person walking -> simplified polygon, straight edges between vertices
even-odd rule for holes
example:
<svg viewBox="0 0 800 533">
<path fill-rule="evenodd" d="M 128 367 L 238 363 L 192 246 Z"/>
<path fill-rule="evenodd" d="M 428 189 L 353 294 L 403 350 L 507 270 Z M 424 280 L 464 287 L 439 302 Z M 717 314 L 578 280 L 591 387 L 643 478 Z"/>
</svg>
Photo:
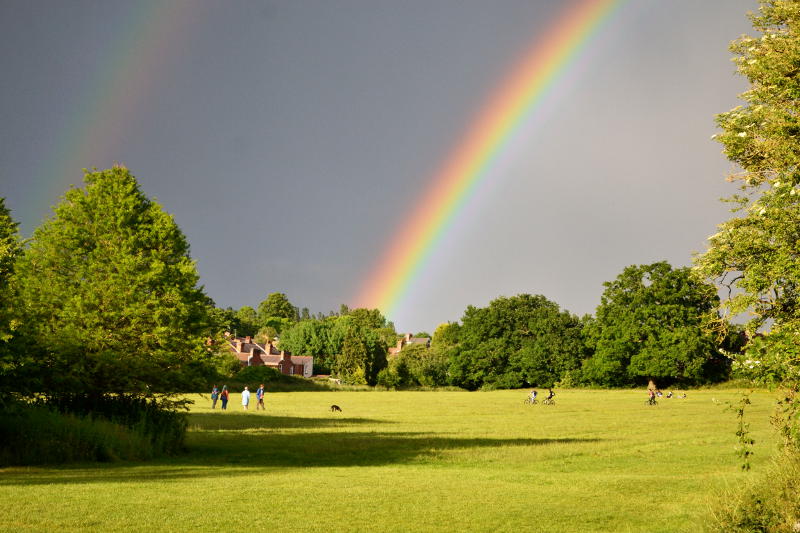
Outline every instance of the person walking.
<svg viewBox="0 0 800 533">
<path fill-rule="evenodd" d="M 229 392 L 227 386 L 228 385 L 224 385 L 220 394 L 221 405 L 221 409 L 223 410 L 227 410 L 227 405 L 229 397 Z"/>
<path fill-rule="evenodd" d="M 249 391 L 247 386 L 245 386 L 243 391 L 242 392 L 241 396 L 242 400 L 242 405 L 244 410 L 247 410 L 248 408 L 249 403 L 250 399 L 250 391 Z"/>
<path fill-rule="evenodd" d="M 265 410 L 264 399 L 265 390 L 264 389 L 264 384 L 260 384 L 260 385 L 256 392 L 257 401 L 256 410 L 260 409 Z"/>
<path fill-rule="evenodd" d="M 219 390 L 216 385 L 213 385 L 211 393 L 212 407 L 212 409 L 214 409 L 216 405 L 217 401 L 219 397 Z"/>
</svg>

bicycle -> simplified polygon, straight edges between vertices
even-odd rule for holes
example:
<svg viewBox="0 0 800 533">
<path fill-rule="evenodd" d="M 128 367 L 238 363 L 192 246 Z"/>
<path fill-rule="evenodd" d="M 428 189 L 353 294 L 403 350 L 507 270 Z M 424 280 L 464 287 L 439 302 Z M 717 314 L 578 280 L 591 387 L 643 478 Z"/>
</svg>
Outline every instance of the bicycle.
<svg viewBox="0 0 800 533">
<path fill-rule="evenodd" d="M 543 405 L 555 405 L 555 400 L 552 398 L 545 398 L 542 402 Z"/>
<path fill-rule="evenodd" d="M 534 405 L 538 403 L 538 400 L 534 398 L 528 397 L 524 400 L 524 404 L 529 405 Z"/>
<path fill-rule="evenodd" d="M 656 406 L 658 402 L 657 401 L 655 398 L 656 397 L 651 397 L 646 401 L 646 405 L 652 406 Z"/>
</svg>

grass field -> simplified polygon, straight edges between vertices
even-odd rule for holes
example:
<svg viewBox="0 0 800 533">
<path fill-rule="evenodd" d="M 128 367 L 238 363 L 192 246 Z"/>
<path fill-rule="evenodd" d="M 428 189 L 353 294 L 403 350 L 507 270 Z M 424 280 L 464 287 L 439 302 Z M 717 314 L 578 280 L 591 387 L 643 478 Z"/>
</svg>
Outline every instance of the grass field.
<svg viewBox="0 0 800 533">
<path fill-rule="evenodd" d="M 267 394 L 267 412 L 243 412 L 237 395 L 232 395 L 228 412 L 211 411 L 208 399 L 198 396 L 190 415 L 189 454 L 147 463 L 119 463 L 48 468 L 13 468 L 0 470 L 0 529 L 8 531 L 343 531 L 700 531 L 714 494 L 760 472 L 775 450 L 775 439 L 767 421 L 775 402 L 769 393 L 755 393 L 748 418 L 756 441 L 752 473 L 742 473 L 734 453 L 736 420 L 720 403 L 739 398 L 733 390 L 689 391 L 687 400 L 663 398 L 656 407 L 647 407 L 644 391 L 561 390 L 555 406 L 523 406 L 524 391 L 462 392 L 294 392 Z M 342 414 L 328 411 L 332 403 L 342 406 Z"/>
</svg>

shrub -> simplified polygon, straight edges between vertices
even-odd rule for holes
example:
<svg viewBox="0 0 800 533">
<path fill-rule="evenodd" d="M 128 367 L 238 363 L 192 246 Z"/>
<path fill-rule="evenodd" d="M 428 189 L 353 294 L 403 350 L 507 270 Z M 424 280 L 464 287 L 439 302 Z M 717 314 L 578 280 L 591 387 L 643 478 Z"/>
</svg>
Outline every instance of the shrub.
<svg viewBox="0 0 800 533">
<path fill-rule="evenodd" d="M 150 438 L 141 432 L 107 420 L 60 413 L 42 406 L 28 406 L 17 405 L 0 412 L 0 466 L 42 464 L 54 464 L 78 461 L 104 461 L 148 459 L 154 455 L 155 448 Z"/>
<path fill-rule="evenodd" d="M 184 451 L 185 436 L 188 424 L 184 413 L 177 411 L 185 406 L 185 402 L 172 400 L 123 395 L 90 396 L 75 394 L 42 399 L 39 405 L 66 415 L 73 415 L 77 417 L 90 417 L 95 420 L 102 419 L 129 429 L 149 441 L 151 449 L 151 455 L 174 454 Z"/>
<path fill-rule="evenodd" d="M 800 457 L 795 453 L 787 451 L 778 457 L 765 473 L 742 486 L 718 497 L 711 510 L 712 519 L 707 529 L 714 532 L 795 532 L 800 530 Z"/>
</svg>

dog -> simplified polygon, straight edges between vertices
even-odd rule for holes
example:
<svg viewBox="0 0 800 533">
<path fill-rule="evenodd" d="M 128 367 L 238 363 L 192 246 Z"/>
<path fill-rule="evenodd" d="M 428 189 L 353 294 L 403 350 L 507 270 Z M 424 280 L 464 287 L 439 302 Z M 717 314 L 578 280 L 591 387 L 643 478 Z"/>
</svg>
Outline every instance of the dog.
<svg viewBox="0 0 800 533">
<path fill-rule="evenodd" d="M 330 411 L 333 412 L 342 412 L 342 409 L 337 405 L 334 404 L 330 406 Z"/>
</svg>

